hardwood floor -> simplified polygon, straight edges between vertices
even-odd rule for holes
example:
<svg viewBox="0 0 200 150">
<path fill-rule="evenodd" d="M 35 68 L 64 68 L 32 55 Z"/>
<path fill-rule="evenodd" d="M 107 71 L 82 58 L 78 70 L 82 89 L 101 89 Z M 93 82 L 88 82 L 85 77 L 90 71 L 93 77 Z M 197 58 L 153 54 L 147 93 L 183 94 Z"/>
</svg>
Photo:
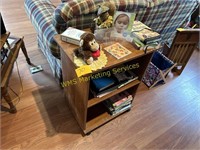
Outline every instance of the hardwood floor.
<svg viewBox="0 0 200 150">
<path fill-rule="evenodd" d="M 30 67 L 26 62 L 22 52 L 20 52 L 17 62 L 23 86 L 23 91 L 20 83 L 17 66 L 14 67 L 10 82 L 10 88 L 14 90 L 20 97 L 20 101 L 10 89 L 9 92 L 18 111 L 16 114 L 11 114 L 5 111 L 1 111 L 1 149 L 23 149 L 27 150 L 32 149 L 77 149 L 86 150 L 112 149 L 123 150 L 127 149 L 136 150 L 184 149 L 187 150 L 191 149 L 196 150 L 200 149 L 200 95 L 199 91 L 200 87 L 200 52 L 195 50 L 188 64 L 183 72 L 180 76 L 170 73 L 167 79 L 167 84 L 155 87 L 150 90 L 143 84 L 141 84 L 134 100 L 132 109 L 108 123 L 92 132 L 89 136 L 83 136 L 81 130 L 71 113 L 65 101 L 63 92 L 53 77 L 49 66 L 45 58 L 38 48 L 36 38 L 36 33 L 30 21 L 27 17 L 23 5 L 24 0 L 1 0 L 1 4 L 0 8 L 6 27 L 13 35 L 24 36 L 25 44 L 30 58 L 33 64 L 38 65 L 42 65 L 44 71 L 32 75 L 29 70 Z M 54 4 L 58 4 L 58 0 L 53 0 Z M 3 99 L 2 105 L 7 106 Z"/>
</svg>

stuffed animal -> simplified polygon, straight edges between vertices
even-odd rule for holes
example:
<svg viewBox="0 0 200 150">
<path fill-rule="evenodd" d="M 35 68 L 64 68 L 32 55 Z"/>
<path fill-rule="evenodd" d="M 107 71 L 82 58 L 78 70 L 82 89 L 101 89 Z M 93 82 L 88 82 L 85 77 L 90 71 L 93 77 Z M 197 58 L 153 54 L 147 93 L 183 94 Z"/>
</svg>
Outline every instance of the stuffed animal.
<svg viewBox="0 0 200 150">
<path fill-rule="evenodd" d="M 89 33 L 83 33 L 85 34 L 81 35 L 80 46 L 79 48 L 75 50 L 75 54 L 77 57 L 81 57 L 87 64 L 92 64 L 93 61 L 98 59 L 98 58 L 100 55 L 100 45 L 96 42 L 94 34 L 87 32 Z"/>
<path fill-rule="evenodd" d="M 115 10 L 115 5 L 111 3 L 106 2 L 101 5 L 99 7 L 97 14 L 98 17 L 94 19 L 95 22 L 97 26 L 97 29 L 108 28 L 112 27 L 113 21 L 113 17 Z"/>
</svg>

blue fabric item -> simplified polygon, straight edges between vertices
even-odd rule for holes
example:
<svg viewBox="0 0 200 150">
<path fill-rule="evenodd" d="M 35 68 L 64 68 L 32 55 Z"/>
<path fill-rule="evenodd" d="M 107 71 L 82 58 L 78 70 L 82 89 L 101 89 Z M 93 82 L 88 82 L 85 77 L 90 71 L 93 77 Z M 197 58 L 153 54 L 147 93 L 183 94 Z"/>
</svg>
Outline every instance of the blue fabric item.
<svg viewBox="0 0 200 150">
<path fill-rule="evenodd" d="M 172 62 L 162 54 L 160 52 L 156 51 L 154 54 L 152 59 L 151 62 L 157 67 L 161 70 L 164 70 L 169 68 L 173 66 L 173 62 Z"/>
</svg>

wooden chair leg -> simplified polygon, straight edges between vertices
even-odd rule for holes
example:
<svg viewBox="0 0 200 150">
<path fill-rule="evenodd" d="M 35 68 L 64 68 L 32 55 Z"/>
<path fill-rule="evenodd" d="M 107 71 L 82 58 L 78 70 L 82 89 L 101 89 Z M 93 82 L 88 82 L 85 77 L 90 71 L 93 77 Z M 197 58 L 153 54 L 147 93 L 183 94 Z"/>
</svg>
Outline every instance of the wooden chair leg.
<svg viewBox="0 0 200 150">
<path fill-rule="evenodd" d="M 31 65 L 30 59 L 29 59 L 26 48 L 22 37 L 21 41 L 22 39 L 21 43 L 22 41 L 21 48 L 21 49 L 25 57 L 28 64 Z"/>
<path fill-rule="evenodd" d="M 1 88 L 2 92 L 2 96 L 8 104 L 10 107 L 10 111 L 8 112 L 12 113 L 16 113 L 17 112 L 16 108 L 13 104 L 9 94 L 8 93 L 7 88 Z"/>
</svg>

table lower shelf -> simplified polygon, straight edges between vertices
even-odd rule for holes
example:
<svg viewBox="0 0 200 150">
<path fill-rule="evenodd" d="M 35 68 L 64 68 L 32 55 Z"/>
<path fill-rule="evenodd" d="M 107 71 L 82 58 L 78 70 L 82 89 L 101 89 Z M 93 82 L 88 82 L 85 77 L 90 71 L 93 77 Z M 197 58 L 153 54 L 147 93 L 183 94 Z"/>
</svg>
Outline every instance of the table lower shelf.
<svg viewBox="0 0 200 150">
<path fill-rule="evenodd" d="M 85 134 L 86 134 L 97 128 L 111 120 L 125 112 L 129 111 L 131 108 L 125 110 L 120 112 L 121 113 L 114 114 L 116 115 L 111 115 L 108 111 L 106 107 L 101 103 L 97 105 L 94 107 L 90 107 L 92 108 L 88 109 L 88 113 L 89 115 L 87 116 L 86 129 L 83 130 Z"/>
</svg>

